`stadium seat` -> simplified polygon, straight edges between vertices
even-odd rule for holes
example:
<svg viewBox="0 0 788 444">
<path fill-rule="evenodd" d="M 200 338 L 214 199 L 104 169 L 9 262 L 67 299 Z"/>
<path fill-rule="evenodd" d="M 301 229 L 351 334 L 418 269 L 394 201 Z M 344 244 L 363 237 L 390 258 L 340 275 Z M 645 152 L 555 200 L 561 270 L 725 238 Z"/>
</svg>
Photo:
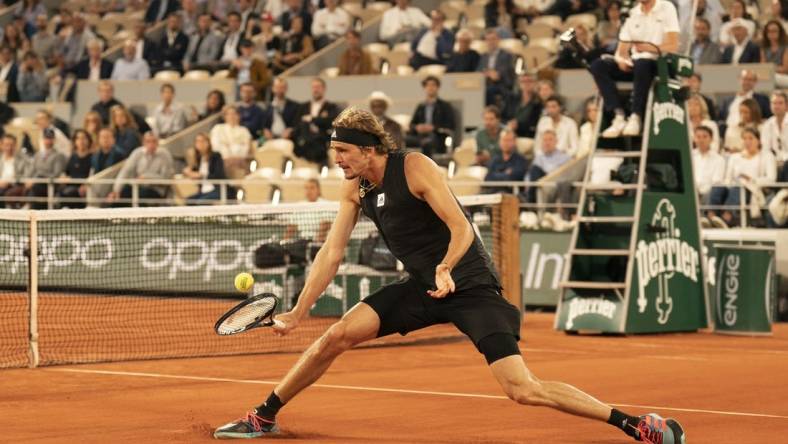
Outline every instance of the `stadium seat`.
<svg viewBox="0 0 788 444">
<path fill-rule="evenodd" d="M 564 23 L 563 29 L 568 29 L 568 28 L 577 26 L 579 24 L 583 24 L 589 31 L 593 33 L 596 29 L 597 23 L 597 19 L 595 15 L 590 13 L 581 13 L 579 14 L 574 14 L 569 16 Z"/>
<path fill-rule="evenodd" d="M 419 68 L 417 72 L 418 75 L 425 77 L 430 75 L 439 77 L 443 75 L 446 71 L 446 65 L 432 64 L 430 65 L 424 65 Z"/>
<path fill-rule="evenodd" d="M 533 20 L 531 25 L 542 24 L 546 25 L 555 30 L 561 29 L 562 25 L 562 20 L 560 16 L 554 15 L 545 15 L 541 16 L 536 16 Z"/>
<path fill-rule="evenodd" d="M 448 1 L 446 2 L 441 2 L 439 9 L 443 12 L 446 17 L 447 21 L 450 20 L 456 21 L 459 17 L 463 11 L 465 7 L 465 3 L 462 1 L 458 2 L 454 1 Z"/>
<path fill-rule="evenodd" d="M 213 75 L 213 79 L 225 79 L 229 77 L 229 70 L 225 69 L 221 70 L 217 70 Z"/>
<path fill-rule="evenodd" d="M 393 46 L 391 50 L 392 51 L 406 52 L 410 55 L 411 49 L 411 43 L 409 42 L 402 42 L 394 45 Z"/>
<path fill-rule="evenodd" d="M 475 50 L 480 54 L 484 54 L 487 53 L 488 48 L 486 42 L 483 40 L 473 40 L 470 45 L 471 48 Z"/>
<path fill-rule="evenodd" d="M 382 13 L 391 8 L 392 7 L 392 3 L 385 1 L 375 1 L 377 2 L 368 3 L 366 6 L 367 9 L 373 10 Z"/>
<path fill-rule="evenodd" d="M 340 6 L 353 17 L 359 17 L 362 15 L 365 8 L 359 3 L 349 3 L 345 2 Z"/>
<path fill-rule="evenodd" d="M 524 156 L 529 159 L 534 157 L 534 151 L 533 153 L 534 144 L 534 139 L 532 138 L 520 137 L 516 139 L 516 143 L 517 151 Z"/>
<path fill-rule="evenodd" d="M 397 67 L 402 66 L 408 66 L 410 57 L 410 51 L 405 52 L 403 51 L 393 50 L 387 54 L 386 59 L 389 65 L 389 72 L 395 72 Z"/>
<path fill-rule="evenodd" d="M 464 13 L 468 20 L 469 21 L 481 19 L 484 20 L 485 15 L 484 12 L 484 5 L 480 4 L 470 4 L 465 7 Z"/>
<path fill-rule="evenodd" d="M 520 56 L 524 59 L 526 70 L 532 70 L 546 62 L 551 58 L 552 54 L 546 48 L 539 46 L 527 46 L 520 52 Z"/>
<path fill-rule="evenodd" d="M 205 80 L 210 79 L 211 75 L 209 71 L 205 70 L 192 70 L 185 73 L 182 78 L 184 80 Z"/>
<path fill-rule="evenodd" d="M 404 133 L 409 127 L 409 126 L 412 116 L 408 114 L 395 114 L 391 116 L 390 116 L 392 120 L 396 121 L 402 128 Z"/>
<path fill-rule="evenodd" d="M 522 40 L 514 38 L 510 38 L 506 39 L 502 39 L 499 44 L 500 48 L 505 50 L 513 54 L 518 54 L 525 46 Z"/>
<path fill-rule="evenodd" d="M 173 177 L 177 181 L 173 185 L 174 199 L 177 205 L 182 205 L 186 204 L 186 199 L 191 196 L 197 193 L 200 189 L 197 181 L 192 180 L 185 177 L 181 174 L 178 174 Z"/>
<path fill-rule="evenodd" d="M 464 144 L 459 147 L 455 149 L 452 158 L 457 168 L 460 169 L 471 166 L 476 162 L 476 149 L 475 144 L 472 146 L 468 146 Z"/>
<path fill-rule="evenodd" d="M 154 80 L 166 81 L 170 81 L 179 80 L 181 76 L 178 71 L 168 70 L 158 71 L 154 76 Z"/>
<path fill-rule="evenodd" d="M 335 78 L 339 76 L 339 68 L 337 67 L 328 67 L 323 69 L 320 73 L 320 77 L 333 78 Z"/>
<path fill-rule="evenodd" d="M 487 168 L 479 166 L 470 166 L 468 167 L 458 169 L 453 178 L 449 181 L 449 185 L 455 195 L 461 196 L 464 195 L 473 195 L 478 194 L 481 190 L 481 185 L 487 172 Z"/>
<path fill-rule="evenodd" d="M 294 179 L 301 179 L 305 180 L 308 179 L 319 178 L 320 174 L 317 168 L 317 164 L 312 164 L 315 166 L 308 166 L 294 167 L 289 178 Z"/>
<path fill-rule="evenodd" d="M 284 151 L 273 148 L 267 148 L 264 146 L 255 151 L 254 159 L 256 163 L 256 170 L 263 168 L 271 168 L 279 171 L 283 170 L 286 162 L 288 161 L 289 157 Z"/>
<path fill-rule="evenodd" d="M 414 70 L 411 66 L 405 65 L 401 65 L 403 66 L 397 66 L 395 72 L 397 75 L 402 76 L 408 76 L 414 74 Z"/>
<path fill-rule="evenodd" d="M 296 170 L 302 169 L 306 169 L 313 170 L 317 174 L 319 174 L 320 166 L 319 164 L 312 162 L 297 156 L 293 156 L 290 160 L 292 161 L 293 174 L 295 174 Z"/>
<path fill-rule="evenodd" d="M 529 47 L 542 47 L 546 49 L 553 54 L 557 53 L 559 46 L 559 42 L 557 38 L 553 37 L 547 37 L 543 38 L 534 38 L 529 40 Z"/>
<path fill-rule="evenodd" d="M 341 198 L 341 186 L 342 180 L 339 178 L 332 177 L 330 178 L 321 178 L 320 180 L 321 194 L 323 198 L 327 200 L 336 201 Z"/>
<path fill-rule="evenodd" d="M 110 46 L 115 46 L 121 44 L 125 41 L 134 38 L 134 34 L 129 30 L 124 29 L 116 32 L 110 39 Z"/>
<path fill-rule="evenodd" d="M 369 53 L 372 59 L 373 65 L 375 68 L 379 69 L 382 61 L 385 60 L 389 52 L 389 48 L 387 44 L 383 43 L 368 43 L 370 44 L 364 45 L 364 49 Z"/>
<path fill-rule="evenodd" d="M 266 141 L 261 148 L 273 148 L 281 150 L 285 152 L 289 157 L 293 156 L 294 145 L 292 141 L 288 139 L 278 138 L 280 139 L 271 139 Z"/>
<path fill-rule="evenodd" d="M 551 38 L 555 36 L 555 29 L 550 25 L 542 23 L 533 23 L 523 28 L 523 32 L 528 36 L 529 42 L 535 39 L 542 38 Z"/>
<path fill-rule="evenodd" d="M 247 203 L 270 203 L 273 189 L 271 182 L 267 178 L 257 175 L 256 172 L 245 177 L 241 187 L 243 191 L 243 200 Z"/>
<path fill-rule="evenodd" d="M 115 35 L 118 30 L 118 23 L 114 21 L 105 21 L 103 20 L 95 25 L 95 32 L 109 41 Z"/>
</svg>

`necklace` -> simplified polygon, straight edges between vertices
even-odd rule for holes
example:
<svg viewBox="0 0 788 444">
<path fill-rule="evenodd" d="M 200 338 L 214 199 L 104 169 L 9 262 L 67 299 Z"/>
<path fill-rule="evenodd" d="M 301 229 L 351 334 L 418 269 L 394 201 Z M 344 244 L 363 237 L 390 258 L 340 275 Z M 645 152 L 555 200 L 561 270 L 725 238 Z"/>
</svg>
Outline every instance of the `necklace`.
<svg viewBox="0 0 788 444">
<path fill-rule="evenodd" d="M 362 199 L 365 197 L 366 193 L 374 189 L 377 185 L 376 183 L 370 182 L 363 178 L 359 181 L 359 195 Z M 365 182 L 369 184 L 365 186 L 363 183 Z"/>
</svg>

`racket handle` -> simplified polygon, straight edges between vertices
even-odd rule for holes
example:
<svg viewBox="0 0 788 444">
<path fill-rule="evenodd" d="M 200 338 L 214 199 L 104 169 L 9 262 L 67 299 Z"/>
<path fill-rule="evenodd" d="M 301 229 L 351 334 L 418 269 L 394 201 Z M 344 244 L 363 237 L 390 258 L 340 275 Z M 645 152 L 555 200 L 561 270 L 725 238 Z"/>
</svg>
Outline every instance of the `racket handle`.
<svg viewBox="0 0 788 444">
<path fill-rule="evenodd" d="M 281 330 L 286 328 L 286 324 L 283 322 L 277 319 L 275 319 L 274 318 L 272 327 L 275 329 L 277 329 Z"/>
</svg>

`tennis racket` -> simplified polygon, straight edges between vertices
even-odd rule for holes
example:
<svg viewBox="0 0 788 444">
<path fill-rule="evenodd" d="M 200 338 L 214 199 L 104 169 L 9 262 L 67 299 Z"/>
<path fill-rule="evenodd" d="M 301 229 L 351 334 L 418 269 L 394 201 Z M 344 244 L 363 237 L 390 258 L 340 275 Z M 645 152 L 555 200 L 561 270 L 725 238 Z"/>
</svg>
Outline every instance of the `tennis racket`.
<svg viewBox="0 0 788 444">
<path fill-rule="evenodd" d="M 222 335 L 231 335 L 243 332 L 252 329 L 260 327 L 273 327 L 279 329 L 285 328 L 285 324 L 278 320 L 272 318 L 279 299 L 274 294 L 268 293 L 262 293 L 248 298 L 243 301 L 231 309 L 218 319 L 214 327 L 217 334 Z"/>
</svg>

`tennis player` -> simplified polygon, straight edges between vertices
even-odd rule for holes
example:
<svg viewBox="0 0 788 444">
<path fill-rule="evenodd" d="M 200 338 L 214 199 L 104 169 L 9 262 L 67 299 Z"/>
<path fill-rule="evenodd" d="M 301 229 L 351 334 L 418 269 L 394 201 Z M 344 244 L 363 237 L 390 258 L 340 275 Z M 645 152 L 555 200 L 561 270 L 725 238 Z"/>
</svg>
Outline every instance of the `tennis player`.
<svg viewBox="0 0 788 444">
<path fill-rule="evenodd" d="M 316 382 L 338 356 L 359 343 L 395 333 L 403 334 L 432 325 L 450 322 L 469 337 L 484 356 L 494 376 L 510 399 L 522 405 L 551 407 L 570 414 L 608 422 L 638 440 L 654 435 L 653 431 L 641 433 L 647 422 L 617 410 L 565 383 L 540 380 L 527 369 L 518 347 L 521 320 L 520 311 L 502 298 L 500 281 L 489 256 L 435 163 L 421 153 L 399 151 L 372 113 L 350 107 L 336 118 L 330 148 L 335 150 L 336 162 L 344 171 L 340 208 L 325 243 L 317 255 L 293 311 L 275 316 L 287 326 L 276 333 L 283 335 L 295 330 L 334 277 L 343 258 L 349 238 L 361 211 L 374 222 L 391 251 L 404 265 L 410 278 L 384 287 L 356 305 L 307 349 L 265 402 L 238 420 L 220 427 L 214 433 L 215 438 L 246 438 L 259 437 L 278 432 L 276 416 L 282 407 L 308 386 Z"/>
</svg>

